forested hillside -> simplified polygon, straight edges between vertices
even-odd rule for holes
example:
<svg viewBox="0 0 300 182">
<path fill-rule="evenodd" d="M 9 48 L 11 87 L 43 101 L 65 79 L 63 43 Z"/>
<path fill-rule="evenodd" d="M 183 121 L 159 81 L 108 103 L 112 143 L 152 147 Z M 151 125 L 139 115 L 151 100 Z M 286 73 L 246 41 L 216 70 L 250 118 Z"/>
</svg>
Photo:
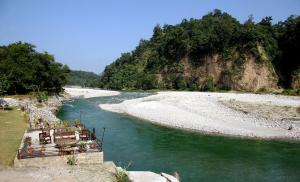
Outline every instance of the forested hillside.
<svg viewBox="0 0 300 182">
<path fill-rule="evenodd" d="M 84 87 L 93 87 L 97 86 L 97 85 L 99 81 L 99 75 L 96 74 L 92 72 L 81 71 L 71 70 L 70 74 L 70 78 L 68 83 L 66 84 L 71 85 L 76 85 Z"/>
<path fill-rule="evenodd" d="M 245 22 L 241 23 L 230 15 L 219 10 L 215 10 L 199 19 L 183 20 L 180 24 L 174 25 L 158 25 L 154 28 L 152 37 L 148 40 L 141 40 L 136 49 L 129 53 L 125 53 L 113 63 L 107 66 L 101 76 L 101 87 L 112 89 L 170 89 L 193 90 L 205 90 L 226 89 L 254 91 L 260 90 L 277 89 L 278 86 L 299 88 L 299 71 L 300 61 L 296 50 L 299 50 L 300 18 L 297 16 L 291 16 L 285 21 L 272 25 L 272 17 L 266 17 L 256 24 L 251 16 Z"/>
<path fill-rule="evenodd" d="M 24 94 L 32 91 L 37 92 L 44 91 L 50 93 L 59 93 L 67 82 L 68 78 L 69 70 L 68 66 L 62 64 L 55 61 L 54 57 L 46 52 L 40 53 L 35 50 L 35 46 L 27 43 L 18 42 L 5 46 L 0 46 L 0 95 L 5 94 Z"/>
</svg>

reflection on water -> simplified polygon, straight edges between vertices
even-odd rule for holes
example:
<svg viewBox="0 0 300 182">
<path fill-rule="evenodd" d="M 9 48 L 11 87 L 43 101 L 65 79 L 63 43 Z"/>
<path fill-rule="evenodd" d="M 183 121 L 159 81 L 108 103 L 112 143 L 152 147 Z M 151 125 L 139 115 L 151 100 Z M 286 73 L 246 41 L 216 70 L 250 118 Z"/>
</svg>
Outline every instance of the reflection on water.
<svg viewBox="0 0 300 182">
<path fill-rule="evenodd" d="M 118 103 L 124 100 L 150 95 L 151 93 L 136 92 L 138 93 L 123 93 L 119 96 L 105 97 L 75 100 L 64 105 L 58 114 L 58 118 L 71 120 L 79 118 L 79 111 L 83 111 L 82 120 L 88 128 L 96 128 L 98 137 L 101 138 L 103 127 L 106 128 L 104 139 L 104 152 L 105 160 L 113 160 L 117 165 L 126 166 L 130 161 L 132 164 L 129 170 L 150 170 L 156 172 L 162 172 L 172 173 L 177 171 L 184 181 L 188 182 L 193 181 L 300 181 L 300 143 L 295 143 L 241 139 L 216 136 L 209 136 L 172 129 L 159 126 L 127 116 L 109 112 L 102 110 L 97 106 L 101 103 Z"/>
</svg>

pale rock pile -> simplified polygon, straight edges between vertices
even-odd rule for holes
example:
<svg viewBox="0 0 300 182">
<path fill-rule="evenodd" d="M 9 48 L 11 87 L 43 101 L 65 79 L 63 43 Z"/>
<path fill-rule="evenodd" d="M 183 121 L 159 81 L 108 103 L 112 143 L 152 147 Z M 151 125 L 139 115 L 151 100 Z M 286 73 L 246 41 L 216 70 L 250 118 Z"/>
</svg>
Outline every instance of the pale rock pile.
<svg viewBox="0 0 300 182">
<path fill-rule="evenodd" d="M 39 119 L 40 119 L 45 122 L 51 123 L 60 120 L 56 117 L 55 113 L 62 104 L 62 103 L 65 99 L 65 98 L 57 96 L 51 96 L 53 97 L 49 97 L 48 101 L 44 103 L 38 103 L 34 100 L 30 99 L 21 99 L 7 98 L 3 98 L 3 100 L 7 102 L 9 107 L 15 107 L 17 106 L 24 107 L 25 111 L 29 114 L 29 122 L 31 126 L 34 126 L 34 123 Z"/>
</svg>

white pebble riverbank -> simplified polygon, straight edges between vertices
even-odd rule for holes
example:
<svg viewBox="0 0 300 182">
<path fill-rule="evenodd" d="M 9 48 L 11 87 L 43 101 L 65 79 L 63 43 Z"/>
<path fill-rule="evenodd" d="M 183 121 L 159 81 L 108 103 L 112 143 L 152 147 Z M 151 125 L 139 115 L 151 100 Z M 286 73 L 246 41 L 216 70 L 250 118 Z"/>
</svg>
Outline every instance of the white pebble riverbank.
<svg viewBox="0 0 300 182">
<path fill-rule="evenodd" d="M 300 97 L 292 97 L 279 95 L 263 94 L 235 93 L 221 93 L 199 92 L 160 92 L 156 95 L 154 95 L 143 98 L 128 100 L 118 104 L 100 104 L 99 106 L 103 109 L 114 112 L 128 114 L 140 118 L 145 119 L 157 124 L 189 130 L 194 130 L 208 133 L 212 133 L 236 136 L 248 137 L 269 138 L 300 139 L 300 128 L 296 127 L 289 131 L 284 125 L 272 125 L 271 122 L 277 122 L 271 119 L 256 116 L 248 113 L 244 113 L 227 107 L 218 101 L 234 100 L 246 102 L 272 105 L 296 107 L 300 107 Z"/>
</svg>

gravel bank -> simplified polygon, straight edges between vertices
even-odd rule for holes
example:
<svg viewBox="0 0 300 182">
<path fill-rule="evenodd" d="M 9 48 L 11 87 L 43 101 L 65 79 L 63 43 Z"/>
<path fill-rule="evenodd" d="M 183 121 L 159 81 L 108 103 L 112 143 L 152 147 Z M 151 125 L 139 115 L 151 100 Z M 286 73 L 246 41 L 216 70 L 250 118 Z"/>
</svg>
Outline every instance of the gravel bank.
<svg viewBox="0 0 300 182">
<path fill-rule="evenodd" d="M 121 93 L 117 91 L 101 90 L 95 89 L 79 88 L 75 88 L 65 87 L 65 92 L 69 94 L 72 97 L 90 98 L 94 97 L 109 96 L 119 95 Z"/>
<path fill-rule="evenodd" d="M 279 138 L 300 140 L 300 128 L 296 119 L 294 122 L 291 130 L 290 131 L 285 122 L 279 122 L 279 119 L 261 117 L 260 115 L 239 111 L 225 105 L 221 102 L 234 100 L 246 103 L 255 104 L 264 104 L 277 106 L 300 107 L 300 97 L 292 97 L 277 95 L 260 95 L 256 94 L 224 93 L 196 92 L 160 92 L 156 95 L 143 98 L 128 100 L 118 104 L 104 104 L 98 105 L 103 109 L 114 112 L 123 113 L 151 121 L 158 124 L 173 127 L 210 133 L 246 137 L 254 138 L 254 137 L 270 139 Z"/>
</svg>

